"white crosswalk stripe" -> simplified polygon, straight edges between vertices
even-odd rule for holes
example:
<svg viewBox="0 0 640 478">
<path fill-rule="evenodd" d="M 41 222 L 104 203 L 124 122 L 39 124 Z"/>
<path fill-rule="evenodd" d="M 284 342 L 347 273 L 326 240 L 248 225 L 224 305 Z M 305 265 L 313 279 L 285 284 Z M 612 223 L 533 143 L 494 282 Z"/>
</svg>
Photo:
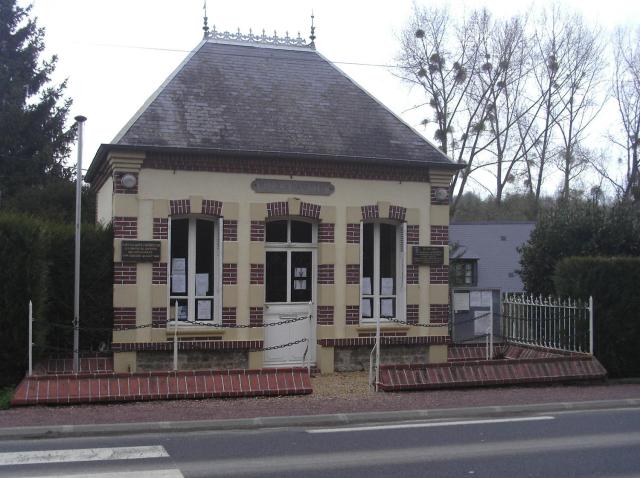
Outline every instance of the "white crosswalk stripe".
<svg viewBox="0 0 640 478">
<path fill-rule="evenodd" d="M 141 446 L 136 447 L 95 448 L 79 449 L 55 450 L 30 451 L 18 452 L 0 453 L 0 466 L 52 463 L 64 463 L 84 461 L 121 460 L 170 457 L 163 446 Z"/>
</svg>

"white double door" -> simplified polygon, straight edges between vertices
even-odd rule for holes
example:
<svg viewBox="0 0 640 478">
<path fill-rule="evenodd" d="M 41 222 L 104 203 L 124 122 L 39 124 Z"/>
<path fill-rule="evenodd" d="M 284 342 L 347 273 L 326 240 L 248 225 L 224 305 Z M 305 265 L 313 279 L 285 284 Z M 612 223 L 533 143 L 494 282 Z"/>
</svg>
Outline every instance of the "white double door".
<svg viewBox="0 0 640 478">
<path fill-rule="evenodd" d="M 307 361 L 314 365 L 316 352 L 315 314 L 316 308 L 315 300 L 316 292 L 316 249 L 293 248 L 286 250 L 266 250 L 266 259 L 265 282 L 267 298 L 264 309 L 264 347 L 272 349 L 264 352 L 264 367 L 272 367 L 305 365 Z M 287 345 L 280 348 L 273 348 L 281 345 Z"/>
</svg>

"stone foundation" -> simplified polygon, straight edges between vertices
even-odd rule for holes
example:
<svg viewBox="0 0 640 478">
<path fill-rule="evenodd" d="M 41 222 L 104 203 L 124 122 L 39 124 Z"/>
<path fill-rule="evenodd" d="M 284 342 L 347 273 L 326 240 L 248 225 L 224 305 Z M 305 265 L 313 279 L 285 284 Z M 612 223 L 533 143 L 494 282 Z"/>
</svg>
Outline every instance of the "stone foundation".
<svg viewBox="0 0 640 478">
<path fill-rule="evenodd" d="M 179 370 L 190 370 L 213 369 L 221 370 L 230 369 L 249 369 L 249 352 L 245 350 L 227 351 L 195 351 L 180 351 L 178 355 L 178 366 Z M 153 351 L 138 351 L 136 358 L 136 372 L 165 371 L 173 370 L 173 352 Z"/>
<path fill-rule="evenodd" d="M 369 370 L 370 355 L 372 347 L 366 346 L 364 347 L 336 347 L 334 350 L 334 370 L 337 372 L 345 372 Z M 381 364 L 425 364 L 428 360 L 428 346 L 389 345 L 381 347 Z"/>
</svg>

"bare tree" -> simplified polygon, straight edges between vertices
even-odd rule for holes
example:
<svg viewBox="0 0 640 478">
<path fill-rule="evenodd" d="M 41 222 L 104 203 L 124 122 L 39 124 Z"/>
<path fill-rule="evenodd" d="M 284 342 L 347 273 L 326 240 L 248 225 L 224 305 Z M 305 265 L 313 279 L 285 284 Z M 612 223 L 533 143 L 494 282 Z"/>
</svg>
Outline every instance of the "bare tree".
<svg viewBox="0 0 640 478">
<path fill-rule="evenodd" d="M 614 58 L 615 64 L 613 84 L 613 94 L 618 108 L 621 129 L 624 135 L 623 139 L 612 138 L 615 144 L 623 149 L 626 161 L 626 169 L 624 183 L 620 186 L 623 198 L 640 201 L 640 160 L 639 156 L 640 142 L 640 26 L 634 30 L 626 29 L 618 29 L 615 34 L 614 47 Z"/>
</svg>

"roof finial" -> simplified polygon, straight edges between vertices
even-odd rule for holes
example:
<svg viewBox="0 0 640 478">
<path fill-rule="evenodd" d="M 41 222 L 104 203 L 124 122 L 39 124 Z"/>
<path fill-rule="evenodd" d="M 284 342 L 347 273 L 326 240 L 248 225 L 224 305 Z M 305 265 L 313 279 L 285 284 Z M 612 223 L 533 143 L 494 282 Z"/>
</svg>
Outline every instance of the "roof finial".
<svg viewBox="0 0 640 478">
<path fill-rule="evenodd" d="M 204 10 L 204 22 L 203 27 L 204 35 L 204 39 L 207 39 L 209 36 L 208 18 L 207 13 L 207 0 L 204 0 L 203 8 Z"/>
<path fill-rule="evenodd" d="M 313 48 L 315 48 L 315 41 L 316 37 L 315 34 L 314 17 L 314 13 L 312 9 L 311 18 L 311 33 L 310 37 L 309 37 L 311 41 L 310 46 Z"/>
</svg>

